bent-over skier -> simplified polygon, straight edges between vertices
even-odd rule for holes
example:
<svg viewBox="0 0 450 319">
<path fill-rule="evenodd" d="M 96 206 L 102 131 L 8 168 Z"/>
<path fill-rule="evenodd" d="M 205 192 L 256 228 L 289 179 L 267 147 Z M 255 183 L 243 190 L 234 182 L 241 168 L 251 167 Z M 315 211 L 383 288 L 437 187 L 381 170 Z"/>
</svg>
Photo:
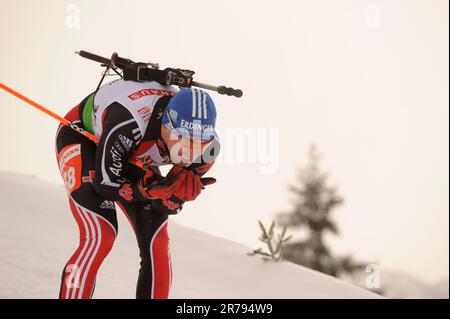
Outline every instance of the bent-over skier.
<svg viewBox="0 0 450 319">
<path fill-rule="evenodd" d="M 102 86 L 69 111 L 64 118 L 100 138 L 98 144 L 61 123 L 56 132 L 56 158 L 66 187 L 70 208 L 78 226 L 80 237 L 79 245 L 64 267 L 61 280 L 59 298 L 92 298 L 97 273 L 103 261 L 113 246 L 118 230 L 115 203 L 119 206 L 130 222 L 136 235 L 141 260 L 135 298 L 168 298 L 172 281 L 172 272 L 168 228 L 168 216 L 179 212 L 185 202 L 195 200 L 206 186 L 216 179 L 202 177 L 212 166 L 219 152 L 220 144 L 215 130 L 216 108 L 209 94 L 202 90 L 193 88 L 177 89 L 173 86 L 166 86 L 154 81 L 141 82 L 118 79 Z M 158 165 L 173 165 L 167 176 L 162 176 Z M 137 160 L 145 164 L 142 169 L 129 161 Z"/>
</svg>

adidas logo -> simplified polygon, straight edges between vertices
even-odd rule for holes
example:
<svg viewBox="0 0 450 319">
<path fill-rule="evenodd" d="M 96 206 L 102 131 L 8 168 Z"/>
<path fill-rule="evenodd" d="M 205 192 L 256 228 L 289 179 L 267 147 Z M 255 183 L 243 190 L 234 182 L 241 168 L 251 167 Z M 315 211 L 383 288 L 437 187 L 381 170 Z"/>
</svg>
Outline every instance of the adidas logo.
<svg viewBox="0 0 450 319">
<path fill-rule="evenodd" d="M 119 133 L 119 138 L 122 144 L 126 150 L 127 151 L 129 151 L 132 145 L 132 141 L 128 138 L 120 134 Z"/>
<path fill-rule="evenodd" d="M 106 200 L 101 203 L 100 208 L 105 209 L 115 209 L 115 205 L 113 201 Z"/>
</svg>

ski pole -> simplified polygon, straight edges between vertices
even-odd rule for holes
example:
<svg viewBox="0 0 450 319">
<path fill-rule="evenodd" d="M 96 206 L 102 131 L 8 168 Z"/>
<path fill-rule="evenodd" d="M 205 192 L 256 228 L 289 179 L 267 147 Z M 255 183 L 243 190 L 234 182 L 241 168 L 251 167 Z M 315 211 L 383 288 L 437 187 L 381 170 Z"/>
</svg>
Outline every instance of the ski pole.
<svg viewBox="0 0 450 319">
<path fill-rule="evenodd" d="M 18 92 L 11 88 L 0 82 L 0 87 L 7 92 L 20 99 L 57 120 L 61 123 L 68 126 L 77 132 L 85 136 L 97 144 L 99 143 L 99 138 L 68 120 L 62 117 L 43 106 Z M 145 165 L 141 161 L 130 159 L 129 162 L 141 168 Z"/>
</svg>

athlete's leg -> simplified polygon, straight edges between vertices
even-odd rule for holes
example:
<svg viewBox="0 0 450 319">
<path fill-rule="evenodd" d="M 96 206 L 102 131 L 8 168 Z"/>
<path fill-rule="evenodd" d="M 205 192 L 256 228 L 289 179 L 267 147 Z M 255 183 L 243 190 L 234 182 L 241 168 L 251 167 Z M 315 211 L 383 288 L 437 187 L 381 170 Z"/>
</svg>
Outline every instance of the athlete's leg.
<svg viewBox="0 0 450 319">
<path fill-rule="evenodd" d="M 56 151 L 59 168 L 66 186 L 70 209 L 78 225 L 80 234 L 79 246 L 70 258 L 64 268 L 61 280 L 60 298 L 90 298 L 93 293 L 96 275 L 101 264 L 113 246 L 117 231 L 117 222 L 114 202 L 105 200 L 97 195 L 91 183 L 94 171 L 94 162 L 96 145 L 88 139 L 66 126 L 60 126 L 57 131 L 56 144 Z M 69 119 L 76 123 L 76 119 Z"/>
<path fill-rule="evenodd" d="M 168 214 L 164 209 L 160 209 L 159 205 L 155 205 L 155 201 L 128 203 L 117 203 L 127 216 L 134 229 L 139 247 L 141 260 L 139 274 L 136 291 L 136 298 L 167 299 L 169 296 L 172 280 L 172 271 L 170 253 L 170 247 L 168 231 Z"/>
</svg>

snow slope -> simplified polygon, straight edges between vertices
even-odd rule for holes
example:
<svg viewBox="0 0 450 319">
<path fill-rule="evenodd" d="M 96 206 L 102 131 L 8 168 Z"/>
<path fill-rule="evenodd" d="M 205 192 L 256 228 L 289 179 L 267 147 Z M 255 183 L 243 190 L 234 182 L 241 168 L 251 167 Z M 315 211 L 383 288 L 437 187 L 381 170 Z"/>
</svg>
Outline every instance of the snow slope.
<svg viewBox="0 0 450 319">
<path fill-rule="evenodd" d="M 173 284 L 170 298 L 378 298 L 379 296 L 336 279 L 288 262 L 279 263 L 263 262 L 260 257 L 252 257 L 245 254 L 252 249 L 243 245 L 178 225 L 175 216 L 170 216 L 169 229 L 173 267 Z M 58 294 L 60 275 L 67 258 L 71 255 L 78 242 L 77 227 L 71 215 L 63 186 L 46 183 L 34 177 L 0 171 L 0 298 L 56 298 Z M 97 279 L 95 298 L 133 298 L 139 262 L 137 246 L 132 230 L 122 213 L 118 210 L 119 232 L 114 248 L 103 264 Z"/>
</svg>

